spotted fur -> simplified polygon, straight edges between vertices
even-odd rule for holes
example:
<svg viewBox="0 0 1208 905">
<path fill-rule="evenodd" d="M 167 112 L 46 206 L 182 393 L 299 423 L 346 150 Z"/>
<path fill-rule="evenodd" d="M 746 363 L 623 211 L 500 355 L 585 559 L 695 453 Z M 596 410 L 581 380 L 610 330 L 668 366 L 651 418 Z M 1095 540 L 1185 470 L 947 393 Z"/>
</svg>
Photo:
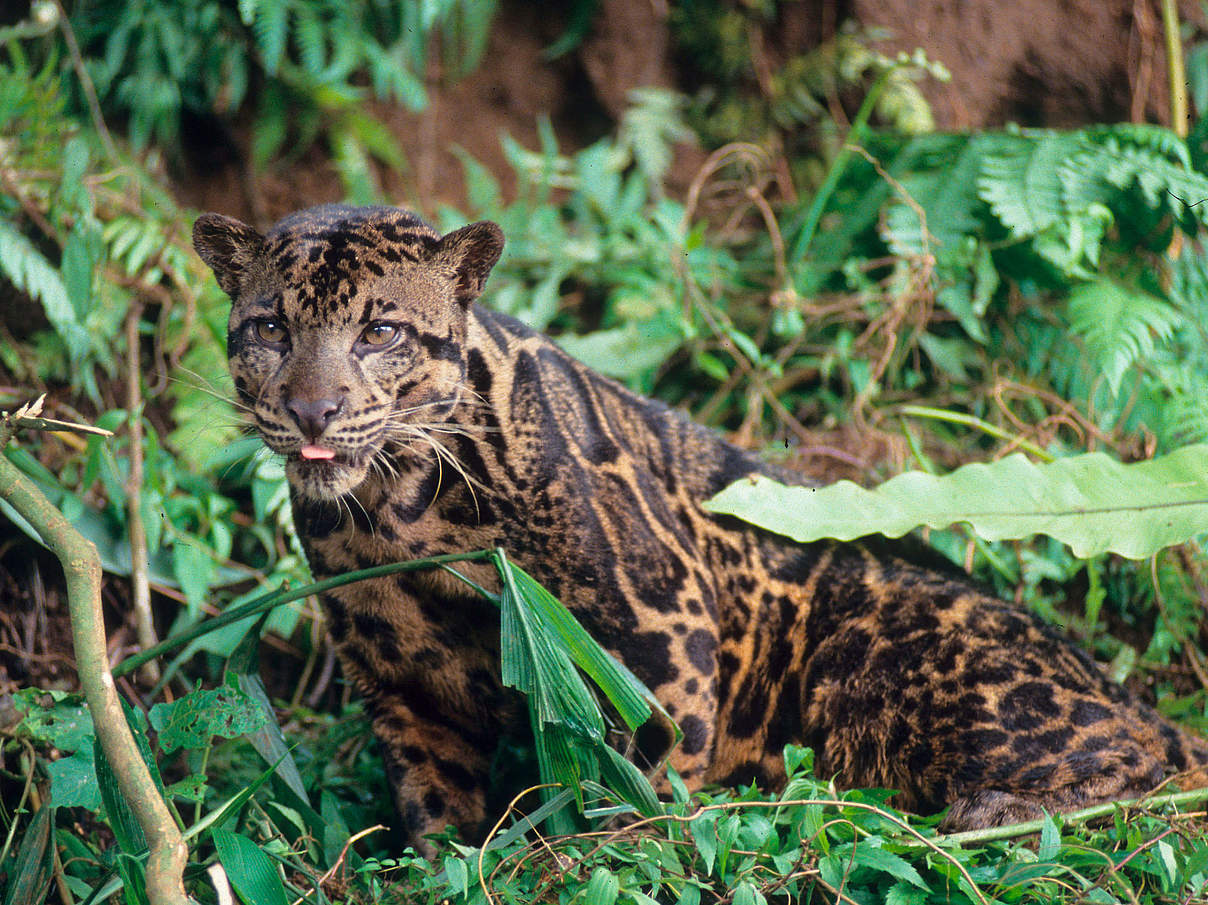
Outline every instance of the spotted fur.
<svg viewBox="0 0 1208 905">
<path fill-rule="evenodd" d="M 1173 728 L 1102 673 L 1089 658 L 1030 616 L 957 578 L 907 559 L 891 548 L 822 543 L 803 545 L 703 510 L 700 503 L 736 479 L 758 473 L 800 483 L 674 412 L 586 369 L 547 339 L 508 317 L 472 305 L 503 247 L 496 225 L 480 222 L 443 236 L 400 209 L 326 206 L 289 216 L 263 236 L 240 222 L 210 213 L 194 229 L 195 247 L 233 299 L 228 350 L 237 391 L 268 446 L 286 459 L 295 519 L 316 578 L 410 558 L 499 546 L 562 600 L 592 634 L 653 689 L 684 732 L 671 761 L 690 787 L 707 782 L 783 782 L 782 746 L 791 741 L 814 747 L 818 772 L 844 784 L 899 788 L 898 804 L 924 812 L 950 806 L 949 827 L 976 827 L 1145 792 L 1173 771 L 1208 762 L 1208 746 Z M 414 841 L 451 823 L 471 835 L 480 830 L 497 742 L 528 731 L 522 706 L 500 683 L 498 617 L 492 607 L 445 573 L 429 572 L 358 583 L 325 594 L 322 605 L 345 672 L 366 700 L 408 836 Z M 497 580 L 485 565 L 467 572 L 488 588 Z M 303 458 L 307 445 L 331 450 L 331 459 Z"/>
</svg>

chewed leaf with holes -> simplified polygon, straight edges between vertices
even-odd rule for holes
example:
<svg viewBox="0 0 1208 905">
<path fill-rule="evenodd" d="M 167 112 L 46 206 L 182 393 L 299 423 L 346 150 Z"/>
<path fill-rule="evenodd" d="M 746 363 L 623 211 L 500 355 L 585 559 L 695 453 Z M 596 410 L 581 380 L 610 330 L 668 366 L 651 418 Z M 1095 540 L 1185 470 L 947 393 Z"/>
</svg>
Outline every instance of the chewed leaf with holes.
<svg viewBox="0 0 1208 905">
<path fill-rule="evenodd" d="M 261 729 L 267 718 L 256 702 L 236 686 L 229 684 L 210 690 L 197 689 L 174 702 L 157 704 L 151 708 L 149 717 L 153 726 L 159 733 L 159 745 L 165 752 L 170 753 L 180 747 L 191 748 L 202 748 L 212 736 L 234 738 Z"/>
<path fill-rule="evenodd" d="M 1020 453 L 991 464 L 969 464 L 942 478 L 916 471 L 902 474 L 869 491 L 846 480 L 824 488 L 788 487 L 762 476 L 735 482 L 705 504 L 710 511 L 734 516 L 802 542 L 828 538 L 848 540 L 877 532 L 894 538 L 923 525 L 938 529 L 964 521 L 982 538 L 998 541 L 1045 533 L 1071 546 L 1075 555 L 1084 558 L 1110 551 L 1137 560 L 1208 530 L 1208 445 L 1193 445 L 1154 460 L 1126 465 L 1097 452 L 1036 466 Z"/>
</svg>

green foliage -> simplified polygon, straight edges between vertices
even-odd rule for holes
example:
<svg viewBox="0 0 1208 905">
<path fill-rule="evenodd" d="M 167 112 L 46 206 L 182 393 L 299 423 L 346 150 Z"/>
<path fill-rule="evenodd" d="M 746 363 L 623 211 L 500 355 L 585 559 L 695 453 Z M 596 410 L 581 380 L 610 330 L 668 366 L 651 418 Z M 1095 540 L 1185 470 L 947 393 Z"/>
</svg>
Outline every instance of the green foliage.
<svg viewBox="0 0 1208 905">
<path fill-rule="evenodd" d="M 216 826 L 211 834 L 219 860 L 238 895 L 246 905 L 286 905 L 289 900 L 275 864 L 252 840 Z"/>
<path fill-rule="evenodd" d="M 510 240 L 485 300 L 551 332 L 580 359 L 755 442 L 794 447 L 806 463 L 895 461 L 885 449 L 904 450 L 936 471 L 1019 448 L 1075 466 L 1069 455 L 1094 446 L 1128 462 L 1208 439 L 1208 260 L 1201 244 L 1206 180 L 1198 148 L 1155 126 L 936 135 L 915 80 L 937 65 L 888 59 L 867 49 L 871 35 L 844 31 L 826 46 L 755 75 L 756 30 L 776 28 L 778 3 L 673 3 L 670 21 L 694 95 L 639 91 L 614 133 L 570 154 L 544 122 L 537 151 L 504 140 L 517 194 L 463 153 L 471 213 L 500 220 Z M 487 902 L 480 875 L 495 901 L 756 903 L 798 898 L 867 902 L 1188 900 L 1204 894 L 1208 842 L 1180 817 L 1122 812 L 1094 830 L 1047 820 L 1025 841 L 938 838 L 927 821 L 900 818 L 877 791 L 840 794 L 810 776 L 808 752 L 786 751 L 791 783 L 779 798 L 748 789 L 689 794 L 672 774 L 673 802 L 656 805 L 644 777 L 600 744 L 600 724 L 578 670 L 611 687 L 634 726 L 640 703 L 527 576 L 509 568 L 501 597 L 511 680 L 532 689 L 546 775 L 572 783 L 533 812 L 567 830 L 574 799 L 605 836 L 538 836 L 518 817 L 482 850 L 447 839 L 432 863 L 372 836 L 343 852 L 352 833 L 383 820 L 381 765 L 365 747 L 369 724 L 360 713 L 313 714 L 298 700 L 274 712 L 253 656 L 261 632 L 291 635 L 300 612 L 283 605 L 261 626 L 262 583 L 305 577 L 279 460 L 249 458 L 256 440 L 233 441 L 236 414 L 222 379 L 226 304 L 187 245 L 188 219 L 154 177 L 97 138 L 71 56 L 54 21 L 1 30 L 0 135 L 4 159 L 0 225 L 0 292 L 34 313 L 15 338 L 0 334 L 4 398 L 46 387 L 120 436 L 76 448 L 51 435 L 6 452 L 98 546 L 110 576 L 130 573 L 128 412 L 116 389 L 133 365 L 140 377 L 145 481 L 138 491 L 157 602 L 187 643 L 164 668 L 166 681 L 227 662 L 227 679 L 153 707 L 147 756 L 160 765 L 198 861 L 219 861 L 244 900 Z M 367 100 L 422 110 L 433 71 L 455 79 L 478 64 L 494 3 L 164 0 L 127 4 L 91 0 L 70 9 L 84 64 L 121 143 L 176 153 L 188 129 L 250 122 L 252 168 L 268 167 L 322 141 L 353 200 L 378 200 L 380 167 L 402 170 L 406 162 Z M 931 531 L 935 545 L 1083 639 L 1120 677 L 1135 669 L 1155 680 L 1163 712 L 1202 727 L 1205 696 L 1185 679 L 1180 657 L 1198 658 L 1202 554 L 1193 544 L 1155 557 L 1151 575 L 1108 555 L 1083 563 L 1058 542 L 980 543 L 960 530 Z M 9 807 L 0 876 L 19 877 L 59 845 L 63 880 L 75 898 L 140 895 L 139 843 L 123 817 L 79 699 L 24 690 L 16 697 L 26 716 L 18 744 L 34 746 L 39 781 L 52 797 L 34 816 Z M 683 198 L 665 184 L 677 142 L 694 137 L 715 154 Z M 550 52 L 571 52 L 588 32 L 596 3 L 574 2 L 565 39 Z M 847 135 L 830 111 L 864 97 L 870 124 Z M 655 819 L 629 830 L 598 821 L 637 810 Z M 139 348 L 127 348 L 123 328 L 134 303 Z M 1078 484 L 1058 478 L 1047 489 L 1060 500 Z M 29 888 L 9 881 L 4 902 L 21 901 Z M 464 223 L 465 211 L 443 211 L 446 225 Z M 1204 60 L 1189 70 L 1200 94 Z M 210 897 L 199 873 L 189 891 Z"/>
<path fill-rule="evenodd" d="M 479 164 L 463 154 L 469 193 L 477 215 L 498 220 L 509 238 L 504 257 L 493 276 L 486 301 L 538 328 L 559 327 L 560 298 L 575 284 L 588 286 L 605 307 L 600 329 L 589 336 L 562 335 L 568 348 L 614 376 L 637 380 L 660 363 L 683 342 L 671 251 L 686 242 L 680 204 L 656 197 L 662 193 L 656 179 L 667 164 L 670 143 L 683 128 L 670 114 L 676 107 L 675 97 L 651 90 L 638 95 L 640 102 L 626 118 L 617 138 L 599 142 L 570 157 L 559 155 L 548 123 L 542 125 L 543 151 L 535 154 L 506 139 L 503 146 L 520 184 L 518 200 L 504 206 L 497 182 Z M 563 210 L 549 203 L 551 185 L 570 193 Z M 446 210 L 441 216 L 449 223 L 461 215 Z M 638 358 L 613 354 L 622 349 L 639 353 Z"/>
<path fill-rule="evenodd" d="M 1049 464 L 1035 466 L 1021 453 L 987 464 L 969 464 L 941 478 L 918 471 L 900 474 L 870 492 L 847 480 L 823 488 L 788 487 L 765 477 L 736 481 L 705 504 L 709 510 L 738 517 L 803 543 L 828 538 L 850 540 L 876 532 L 896 538 L 923 525 L 942 530 L 956 522 L 968 523 L 979 537 L 993 541 L 1047 534 L 1071 546 L 1075 556 L 1084 560 L 1110 551 L 1139 560 L 1208 532 L 1208 446 L 1188 446 L 1156 459 L 1126 466 L 1099 452 L 1063 458 Z"/>
<path fill-rule="evenodd" d="M 135 3 L 93 0 L 76 5 L 69 22 L 81 45 L 86 69 L 106 112 L 127 121 L 129 138 L 136 152 L 154 144 L 179 157 L 189 128 L 205 130 L 220 120 L 233 121 L 247 105 L 256 108 L 251 154 L 256 166 L 264 167 L 289 145 L 292 160 L 322 134 L 351 199 L 364 202 L 378 201 L 380 191 L 369 158 L 396 169 L 405 166 L 404 155 L 385 127 L 364 109 L 367 96 L 419 111 L 428 106 L 426 83 L 432 39 L 438 37 L 444 78 L 455 81 L 476 68 L 483 54 L 496 3 L 453 0 L 419 3 L 342 3 L 331 0 L 240 0 L 237 8 L 217 0 L 145 0 Z M 87 106 L 80 95 L 75 104 L 81 113 Z"/>
</svg>

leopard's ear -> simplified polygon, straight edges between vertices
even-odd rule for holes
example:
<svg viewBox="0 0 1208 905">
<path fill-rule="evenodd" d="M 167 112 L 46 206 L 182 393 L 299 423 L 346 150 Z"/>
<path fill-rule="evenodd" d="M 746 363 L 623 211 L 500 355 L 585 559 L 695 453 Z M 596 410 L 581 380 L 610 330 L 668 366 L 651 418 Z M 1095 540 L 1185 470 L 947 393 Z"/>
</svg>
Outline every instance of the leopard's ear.
<svg viewBox="0 0 1208 905">
<path fill-rule="evenodd" d="M 455 295 L 460 304 L 467 308 L 482 291 L 491 270 L 501 255 L 504 245 L 504 234 L 498 225 L 490 221 L 479 221 L 456 230 L 444 236 L 440 241 L 432 259 L 450 268 L 456 279 Z"/>
<path fill-rule="evenodd" d="M 248 268 L 263 244 L 263 236 L 252 227 L 236 219 L 213 213 L 208 213 L 199 217 L 193 226 L 193 245 L 198 254 L 213 270 L 220 286 L 230 297 L 235 298 L 240 291 Z"/>
</svg>

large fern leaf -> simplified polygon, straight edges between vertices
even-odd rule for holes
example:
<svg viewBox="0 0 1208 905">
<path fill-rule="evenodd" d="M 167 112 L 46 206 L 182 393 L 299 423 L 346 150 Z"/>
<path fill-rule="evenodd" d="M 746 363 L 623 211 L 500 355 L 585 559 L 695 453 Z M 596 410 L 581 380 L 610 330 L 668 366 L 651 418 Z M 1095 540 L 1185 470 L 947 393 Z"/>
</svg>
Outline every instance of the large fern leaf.
<svg viewBox="0 0 1208 905">
<path fill-rule="evenodd" d="M 1109 204 L 1118 198 L 1120 191 L 1139 186 L 1149 206 L 1166 208 L 1177 216 L 1191 216 L 1203 223 L 1208 223 L 1208 206 L 1199 203 L 1208 199 L 1208 178 L 1175 164 L 1161 154 L 1147 148 L 1122 145 L 1113 138 L 1101 144 L 1088 143 L 1084 150 L 1069 157 L 1061 167 L 1061 176 L 1065 206 L 1072 211 L 1084 210 L 1094 203 Z"/>
<path fill-rule="evenodd" d="M 266 74 L 275 76 L 285 53 L 289 31 L 289 19 L 291 4 L 282 0 L 240 0 L 239 6 L 242 19 L 253 31 Z"/>
<path fill-rule="evenodd" d="M 40 301 L 49 321 L 66 345 L 72 360 L 77 361 L 83 358 L 92 345 L 90 334 L 79 321 L 60 273 L 30 241 L 7 220 L 0 219 L 0 270 L 19 290 Z"/>
<path fill-rule="evenodd" d="M 1038 466 L 1019 453 L 989 465 L 969 464 L 942 478 L 920 472 L 903 473 L 869 492 L 847 480 L 824 488 L 786 487 L 764 476 L 738 480 L 705 504 L 710 511 L 732 515 L 804 543 L 829 537 L 845 541 L 877 532 L 894 538 L 924 524 L 939 530 L 957 522 L 968 522 L 978 535 L 989 540 L 1013 539 L 1045 533 L 1071 546 L 1076 556 L 1084 558 L 1111 551 L 1137 560 L 1208 531 L 1208 446 L 1187 446 L 1159 459 L 1124 466 L 1101 452 L 1081 455 Z"/>
<path fill-rule="evenodd" d="M 1016 136 L 1013 141 L 1004 141 L 984 157 L 978 182 L 978 193 L 1015 238 L 1031 237 L 1057 224 L 1063 218 L 1063 207 L 1060 164 L 1080 147 L 1074 135 L 1046 132 L 1033 135 Z"/>
<path fill-rule="evenodd" d="M 882 231 L 883 238 L 895 254 L 905 256 L 917 255 L 927 251 L 934 254 L 953 252 L 959 248 L 965 236 L 979 234 L 981 222 L 976 212 L 979 202 L 976 191 L 976 181 L 980 152 L 975 141 L 969 141 L 961 150 L 956 162 L 947 168 L 914 173 L 902 178 L 901 184 L 908 198 L 899 200 L 888 209 Z"/>
<path fill-rule="evenodd" d="M 1098 279 L 1081 284 L 1072 291 L 1067 302 L 1067 314 L 1072 331 L 1084 341 L 1087 353 L 1104 376 L 1113 393 L 1118 391 L 1121 377 L 1129 366 L 1153 353 L 1156 339 L 1168 340 L 1183 318 L 1181 313 L 1168 302 L 1148 293 L 1105 279 Z"/>
<path fill-rule="evenodd" d="M 1168 128 L 1146 123 L 1119 123 L 1103 126 L 1091 126 L 1083 132 L 1089 139 L 1102 141 L 1112 139 L 1122 145 L 1130 145 L 1154 151 L 1178 164 L 1188 171 L 1193 169 L 1187 142 Z"/>
</svg>

